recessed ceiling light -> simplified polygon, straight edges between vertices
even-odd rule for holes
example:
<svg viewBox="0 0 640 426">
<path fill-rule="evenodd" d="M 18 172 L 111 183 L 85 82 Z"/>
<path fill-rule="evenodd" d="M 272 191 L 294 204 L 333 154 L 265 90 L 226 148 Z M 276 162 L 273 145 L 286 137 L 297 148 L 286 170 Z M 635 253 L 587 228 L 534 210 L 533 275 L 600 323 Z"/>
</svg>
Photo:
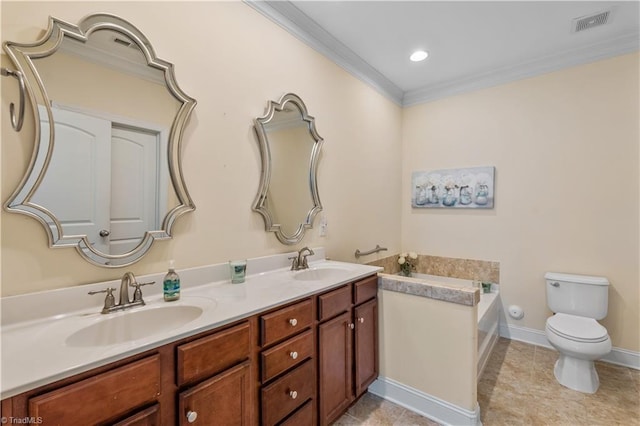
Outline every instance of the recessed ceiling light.
<svg viewBox="0 0 640 426">
<path fill-rule="evenodd" d="M 418 51 L 413 52 L 410 57 L 410 61 L 417 62 L 425 60 L 428 56 L 428 52 L 422 50 L 418 50 Z"/>
</svg>

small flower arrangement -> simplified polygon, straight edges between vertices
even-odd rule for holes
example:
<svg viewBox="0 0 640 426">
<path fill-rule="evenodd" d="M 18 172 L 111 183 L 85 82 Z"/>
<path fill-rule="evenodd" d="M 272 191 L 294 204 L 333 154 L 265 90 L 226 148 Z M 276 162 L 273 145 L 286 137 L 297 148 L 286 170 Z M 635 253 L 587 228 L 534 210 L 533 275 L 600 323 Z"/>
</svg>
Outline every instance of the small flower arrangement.
<svg viewBox="0 0 640 426">
<path fill-rule="evenodd" d="M 415 263 L 418 257 L 415 252 L 410 252 L 406 253 L 401 253 L 398 258 L 398 263 L 400 266 L 400 271 L 402 275 L 407 276 L 411 276 L 412 271 L 416 269 Z"/>
</svg>

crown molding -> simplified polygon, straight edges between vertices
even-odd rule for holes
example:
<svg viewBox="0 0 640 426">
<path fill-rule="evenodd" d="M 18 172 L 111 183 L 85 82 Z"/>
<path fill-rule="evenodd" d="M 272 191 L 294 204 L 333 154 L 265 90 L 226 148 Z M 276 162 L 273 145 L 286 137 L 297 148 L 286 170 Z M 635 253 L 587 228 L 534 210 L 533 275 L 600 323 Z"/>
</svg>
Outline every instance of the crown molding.
<svg viewBox="0 0 640 426">
<path fill-rule="evenodd" d="M 495 69 L 470 77 L 458 79 L 439 84 L 430 85 L 418 89 L 405 92 L 402 103 L 403 107 L 424 103 L 451 96 L 495 86 L 555 71 L 637 51 L 640 43 L 640 34 L 634 33 L 574 49 L 563 51 L 511 66 Z"/>
<path fill-rule="evenodd" d="M 287 1 L 242 0 L 247 4 L 332 61 L 397 104 L 401 106 L 404 93 L 402 90 L 337 39 L 330 34 L 291 3 Z"/>
<path fill-rule="evenodd" d="M 422 87 L 404 92 L 392 82 L 306 15 L 288 0 L 273 1 L 255 0 L 242 0 L 247 4 L 267 17 L 359 79 L 368 84 L 400 106 L 405 107 L 428 102 L 443 98 L 499 85 L 567 68 L 637 51 L 640 47 L 640 33 L 636 32 L 615 38 L 545 56 L 511 66 L 494 69 L 472 76 Z"/>
</svg>

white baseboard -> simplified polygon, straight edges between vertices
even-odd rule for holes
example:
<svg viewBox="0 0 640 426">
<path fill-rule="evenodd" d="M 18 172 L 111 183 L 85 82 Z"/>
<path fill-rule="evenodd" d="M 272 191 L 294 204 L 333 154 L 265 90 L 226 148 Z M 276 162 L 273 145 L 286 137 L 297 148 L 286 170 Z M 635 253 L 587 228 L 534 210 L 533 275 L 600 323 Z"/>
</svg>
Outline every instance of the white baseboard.
<svg viewBox="0 0 640 426">
<path fill-rule="evenodd" d="M 531 344 L 548 348 L 553 349 L 549 343 L 544 332 L 540 330 L 506 324 L 502 321 L 500 324 L 500 336 L 514 340 L 520 341 Z M 636 352 L 614 347 L 610 353 L 601 359 L 602 361 L 631 368 L 640 370 L 640 352 Z"/>
<path fill-rule="evenodd" d="M 440 399 L 405 385 L 389 378 L 379 377 L 368 388 L 369 392 L 431 419 L 443 425 L 470 426 L 476 426 L 481 425 L 479 406 L 473 411 L 462 408 Z"/>
</svg>

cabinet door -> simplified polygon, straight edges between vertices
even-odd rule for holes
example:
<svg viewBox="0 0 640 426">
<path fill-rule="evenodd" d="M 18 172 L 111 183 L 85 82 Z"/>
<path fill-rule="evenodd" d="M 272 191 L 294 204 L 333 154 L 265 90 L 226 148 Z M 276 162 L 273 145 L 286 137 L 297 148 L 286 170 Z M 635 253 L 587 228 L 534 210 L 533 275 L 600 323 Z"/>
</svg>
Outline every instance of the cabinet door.
<svg viewBox="0 0 640 426">
<path fill-rule="evenodd" d="M 318 326 L 319 349 L 319 370 L 318 374 L 319 388 L 320 423 L 324 425 L 332 422 L 353 401 L 352 374 L 352 333 L 351 312 L 347 312 L 331 320 Z"/>
<path fill-rule="evenodd" d="M 374 299 L 366 303 L 356 307 L 354 311 L 355 327 L 355 350 L 354 354 L 355 370 L 355 387 L 356 397 L 365 392 L 367 388 L 378 376 L 378 324 L 377 301 L 378 300 Z"/>
<path fill-rule="evenodd" d="M 248 425 L 251 417 L 252 404 L 251 406 L 250 361 L 245 362 L 222 373 L 192 388 L 180 393 L 179 397 L 178 418 L 178 424 L 182 426 L 190 424 L 201 425 L 208 425 L 241 426 Z"/>
</svg>

